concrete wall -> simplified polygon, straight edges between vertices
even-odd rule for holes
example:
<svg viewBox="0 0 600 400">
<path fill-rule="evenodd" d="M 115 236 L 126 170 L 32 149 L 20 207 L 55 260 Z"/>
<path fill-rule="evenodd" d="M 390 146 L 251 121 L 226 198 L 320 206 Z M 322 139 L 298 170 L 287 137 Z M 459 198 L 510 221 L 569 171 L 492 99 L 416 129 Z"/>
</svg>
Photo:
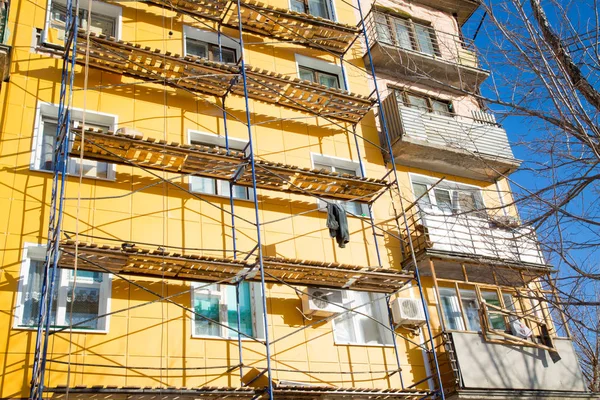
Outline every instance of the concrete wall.
<svg viewBox="0 0 600 400">
<path fill-rule="evenodd" d="M 562 359 L 556 363 L 552 361 L 547 351 L 529 347 L 503 345 L 485 342 L 479 333 L 453 332 L 452 337 L 455 347 L 464 389 L 495 389 L 577 391 L 584 392 L 586 388 L 573 346 L 571 341 L 567 339 L 555 339 L 555 345 Z"/>
</svg>

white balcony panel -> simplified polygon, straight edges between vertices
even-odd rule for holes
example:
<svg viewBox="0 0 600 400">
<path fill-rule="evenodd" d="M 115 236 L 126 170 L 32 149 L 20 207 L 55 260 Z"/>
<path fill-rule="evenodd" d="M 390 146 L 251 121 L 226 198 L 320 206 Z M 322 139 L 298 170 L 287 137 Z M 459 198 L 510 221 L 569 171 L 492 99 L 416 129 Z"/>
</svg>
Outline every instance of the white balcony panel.
<svg viewBox="0 0 600 400">
<path fill-rule="evenodd" d="M 471 215 L 446 214 L 432 210 L 421 211 L 421 215 L 417 223 L 423 227 L 428 236 L 428 248 L 432 250 L 449 253 L 454 253 L 476 257 L 482 257 L 519 263 L 524 263 L 544 265 L 545 261 L 537 243 L 537 239 L 533 230 L 525 227 L 515 228 L 505 228 L 496 226 L 489 219 Z"/>
</svg>

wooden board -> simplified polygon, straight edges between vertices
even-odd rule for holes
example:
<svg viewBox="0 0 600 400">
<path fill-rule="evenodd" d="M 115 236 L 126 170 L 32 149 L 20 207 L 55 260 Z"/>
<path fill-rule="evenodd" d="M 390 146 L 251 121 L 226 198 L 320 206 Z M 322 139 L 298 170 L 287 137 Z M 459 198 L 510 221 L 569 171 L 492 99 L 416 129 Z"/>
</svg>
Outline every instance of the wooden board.
<svg viewBox="0 0 600 400">
<path fill-rule="evenodd" d="M 77 37 L 78 43 L 78 52 L 77 63 L 84 65 L 86 49 L 89 44 L 89 66 L 103 70 L 133 77 L 137 79 L 156 81 L 172 87 L 188 90 L 192 92 L 222 97 L 230 92 L 240 96 L 245 95 L 242 80 L 237 78 L 241 75 L 241 68 L 237 65 L 210 61 L 199 57 L 174 55 L 129 42 L 124 42 L 111 37 L 91 33 L 87 41 L 85 31 L 80 30 Z M 369 112 L 374 103 L 373 99 L 346 91 L 268 71 L 250 66 L 246 66 L 248 96 L 252 99 L 344 122 L 357 123 Z"/>
<path fill-rule="evenodd" d="M 222 148 L 193 145 L 186 145 L 149 138 L 144 139 L 143 136 L 101 131 L 97 129 L 86 129 L 83 149 L 85 158 L 124 165 L 133 165 L 155 170 L 231 180 L 239 169 L 247 163 L 244 153 L 237 151 L 228 152 Z M 325 198 L 345 200 L 352 200 L 360 197 L 359 202 L 368 202 L 388 186 L 384 180 L 358 177 L 348 174 L 305 168 L 279 163 L 256 160 L 257 188 L 301 194 L 312 194 Z M 82 128 L 72 128 L 74 138 L 71 155 L 78 158 L 82 149 Z M 238 176 L 235 184 L 248 187 L 252 185 L 251 168 L 245 168 Z"/>
<path fill-rule="evenodd" d="M 195 254 L 185 254 L 142 248 L 136 246 L 123 248 L 117 246 L 99 245 L 92 243 L 80 243 L 77 249 L 78 269 L 91 271 L 169 279 L 210 282 L 225 280 L 233 282 L 242 275 L 251 281 L 260 281 L 260 276 L 251 272 L 257 268 L 257 260 L 244 261 L 227 258 L 212 257 Z M 294 285 L 348 289 L 384 293 L 393 293 L 402 287 L 412 278 L 412 274 L 384 268 L 364 267 L 354 265 L 265 257 L 263 262 L 267 282 L 278 283 L 283 282 Z M 75 241 L 68 240 L 61 243 L 61 252 L 59 263 L 60 268 L 74 268 L 75 252 Z"/>
</svg>

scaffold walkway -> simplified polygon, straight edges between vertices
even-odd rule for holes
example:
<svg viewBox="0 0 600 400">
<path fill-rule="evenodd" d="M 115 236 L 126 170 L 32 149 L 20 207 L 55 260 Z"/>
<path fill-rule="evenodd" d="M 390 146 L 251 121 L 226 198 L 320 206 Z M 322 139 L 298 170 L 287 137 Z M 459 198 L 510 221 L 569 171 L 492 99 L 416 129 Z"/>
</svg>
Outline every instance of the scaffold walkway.
<svg viewBox="0 0 600 400">
<path fill-rule="evenodd" d="M 234 181 L 236 185 L 251 187 L 252 183 L 251 171 L 247 166 L 247 158 L 245 152 L 199 145 L 189 145 L 148 138 L 138 135 L 100 131 L 94 128 L 86 128 L 83 136 L 83 127 L 71 128 L 74 135 L 71 155 L 77 157 L 83 149 L 84 157 L 91 160 L 134 166 L 175 173 L 187 174 Z M 257 188 L 302 194 L 309 193 L 325 198 L 368 202 L 388 187 L 388 183 L 384 180 L 362 177 L 319 169 L 301 168 L 286 164 L 256 160 Z M 85 145 L 82 150 L 81 137 L 85 137 Z"/>
<path fill-rule="evenodd" d="M 78 243 L 79 269 L 84 270 L 141 276 L 204 282 L 228 280 L 235 283 L 240 277 L 249 281 L 261 281 L 255 270 L 258 260 L 245 260 L 169 252 L 159 249 L 102 245 L 94 243 Z M 414 277 L 411 273 L 376 267 L 367 267 L 330 262 L 304 260 L 265 256 L 263 260 L 264 270 L 267 275 L 266 280 L 273 283 L 281 281 L 294 285 L 347 289 L 383 293 L 395 293 Z M 75 241 L 67 240 L 60 244 L 61 255 L 58 267 L 70 269 L 74 265 L 75 251 Z"/>
<path fill-rule="evenodd" d="M 291 42 L 321 49 L 325 49 L 338 53 L 344 53 L 362 31 L 358 27 L 337 22 L 303 13 L 268 5 L 255 0 L 241 0 L 240 5 L 241 22 L 244 30 L 264 36 L 274 38 L 286 42 Z M 239 28 L 238 6 L 236 1 L 220 0 L 215 1 L 161 0 L 147 0 L 146 3 L 170 9 L 189 15 L 222 23 L 225 26 L 235 29 Z"/>
</svg>

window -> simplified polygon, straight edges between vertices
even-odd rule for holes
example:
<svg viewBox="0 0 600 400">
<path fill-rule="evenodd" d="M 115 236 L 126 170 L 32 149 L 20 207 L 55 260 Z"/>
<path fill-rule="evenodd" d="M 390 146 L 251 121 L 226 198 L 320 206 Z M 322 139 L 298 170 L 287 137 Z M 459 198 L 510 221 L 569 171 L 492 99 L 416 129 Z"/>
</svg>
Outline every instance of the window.
<svg viewBox="0 0 600 400">
<path fill-rule="evenodd" d="M 446 288 L 440 287 L 440 292 L 441 302 L 443 310 L 443 317 L 446 328 L 452 330 L 457 330 L 480 331 L 479 308 L 475 291 L 460 289 L 460 302 L 455 288 Z M 465 329 L 465 320 L 468 326 Z M 463 320 L 463 312 L 465 317 Z"/>
<path fill-rule="evenodd" d="M 290 9 L 297 12 L 309 14 L 318 17 L 331 20 L 335 20 L 335 17 L 333 9 L 333 3 L 329 0 L 290 0 Z"/>
<path fill-rule="evenodd" d="M 424 95 L 408 92 L 404 92 L 397 98 L 402 98 L 403 102 L 406 107 L 415 108 L 430 113 L 447 116 L 453 115 L 453 108 L 451 102 L 432 98 Z"/>
<path fill-rule="evenodd" d="M 299 74 L 301 79 L 321 84 L 330 88 L 340 88 L 338 75 L 325 72 L 305 67 L 299 66 Z"/>
<path fill-rule="evenodd" d="M 75 286 L 75 271 L 60 268 L 56 278 L 51 310 L 51 326 L 57 328 L 88 321 L 73 328 L 79 330 L 107 331 L 108 327 L 108 321 L 107 317 L 92 319 L 109 311 L 109 299 L 111 287 L 110 275 L 103 273 L 77 270 Z M 21 270 L 18 299 L 18 308 L 16 314 L 16 327 L 25 328 L 33 328 L 37 326 L 44 269 L 44 262 L 46 247 L 38 245 L 26 245 L 24 258 Z"/>
<path fill-rule="evenodd" d="M 295 56 L 298 68 L 298 74 L 299 78 L 308 81 L 321 84 L 330 88 L 338 88 L 349 90 L 345 86 L 344 79 L 341 66 L 319 59 L 296 54 Z"/>
<path fill-rule="evenodd" d="M 47 104 L 40 104 L 37 111 L 36 124 L 34 131 L 34 135 L 32 157 L 30 166 L 32 170 L 47 171 L 54 171 L 53 159 L 56 142 L 56 138 L 58 122 L 58 106 Z M 69 157 L 67 161 L 67 173 L 71 175 L 78 176 L 83 168 L 83 176 L 88 178 L 109 179 L 111 180 L 115 178 L 115 165 L 104 162 L 93 161 L 85 159 L 81 163 L 79 157 Z M 116 116 L 86 112 L 85 116 L 86 122 L 86 126 L 100 129 L 104 131 L 114 130 L 116 125 Z M 82 112 L 78 110 L 72 110 L 72 120 L 76 123 L 82 120 L 83 116 Z"/>
<path fill-rule="evenodd" d="M 432 210 L 441 212 L 445 214 L 458 213 L 484 218 L 487 216 L 480 189 L 476 187 L 469 186 L 447 181 L 439 182 L 434 188 L 433 184 L 438 180 L 427 177 L 411 175 L 414 196 L 415 200 L 418 199 L 418 205 L 423 210 Z"/>
<path fill-rule="evenodd" d="M 236 286 L 232 285 L 214 284 L 209 285 L 197 283 L 193 283 L 194 287 L 203 287 L 192 291 L 192 304 L 195 312 L 212 320 L 205 319 L 194 313 L 193 320 L 193 336 L 206 337 L 237 338 L 238 322 L 238 313 L 236 303 Z M 239 287 L 240 331 L 246 335 L 257 338 L 264 337 L 264 328 L 262 308 L 260 301 L 260 288 L 257 283 L 241 282 Z M 225 326 L 212 322 L 216 321 Z M 232 327 L 234 330 L 226 328 Z"/>
<path fill-rule="evenodd" d="M 187 37 L 186 40 L 186 54 L 208 59 L 212 61 L 231 63 L 236 63 L 237 59 L 235 49 L 233 49 L 221 46 L 221 54 L 220 54 L 218 45 L 213 44 Z"/>
<path fill-rule="evenodd" d="M 104 34 L 108 36 L 119 37 L 119 24 L 121 13 L 121 8 L 113 5 L 96 2 L 94 2 L 93 10 L 91 14 L 91 21 L 88 21 L 88 11 L 85 4 L 81 4 L 79 12 L 79 27 L 82 29 L 87 29 L 89 24 L 90 32 L 98 34 Z M 59 0 L 51 1 L 49 16 L 49 26 L 53 31 L 48 38 L 50 42 L 55 43 L 53 39 L 64 40 L 64 33 L 66 21 L 66 2 Z M 57 37 L 53 37 L 56 32 Z"/>
<path fill-rule="evenodd" d="M 190 190 L 194 192 L 229 197 L 230 195 L 230 182 L 226 180 L 222 180 L 213 178 L 196 176 L 191 176 L 189 181 L 190 185 Z M 226 143 L 225 138 L 217 135 L 198 132 L 190 132 L 190 144 L 226 148 Z M 232 196 L 236 199 L 240 199 L 249 200 L 253 195 L 253 189 L 243 186 L 233 185 Z M 248 142 L 239 139 L 229 138 L 229 148 L 233 150 L 244 151 Z"/>
<path fill-rule="evenodd" d="M 405 49 L 414 51 L 431 56 L 440 56 L 440 54 L 436 38 L 435 30 L 429 25 L 421 24 L 408 19 L 381 13 L 375 13 L 376 29 L 379 41 Z"/>
<path fill-rule="evenodd" d="M 339 344 L 367 344 L 388 345 L 393 343 L 391 333 L 386 327 L 389 327 L 389 322 L 387 304 L 385 297 L 377 293 L 372 293 L 347 290 L 343 292 L 343 306 L 347 308 L 357 308 L 356 312 L 348 312 L 334 319 L 334 334 L 335 342 Z"/>
<path fill-rule="evenodd" d="M 322 170 L 357 176 L 361 176 L 360 168 L 359 164 L 349 160 L 339 159 L 322 155 L 312 154 L 313 168 L 317 170 Z M 366 204 L 362 204 L 358 202 L 335 200 L 326 200 L 329 202 L 335 202 L 341 205 L 349 213 L 360 216 L 363 215 L 368 215 L 368 207 Z M 326 209 L 326 204 L 323 200 L 318 200 L 319 208 Z"/>
<path fill-rule="evenodd" d="M 240 54 L 239 47 L 239 43 L 233 39 L 224 35 L 219 38 L 218 33 L 216 32 L 198 29 L 190 26 L 184 25 L 183 30 L 183 48 L 184 54 L 196 56 L 217 62 L 230 63 L 237 63 L 237 54 Z"/>
</svg>

